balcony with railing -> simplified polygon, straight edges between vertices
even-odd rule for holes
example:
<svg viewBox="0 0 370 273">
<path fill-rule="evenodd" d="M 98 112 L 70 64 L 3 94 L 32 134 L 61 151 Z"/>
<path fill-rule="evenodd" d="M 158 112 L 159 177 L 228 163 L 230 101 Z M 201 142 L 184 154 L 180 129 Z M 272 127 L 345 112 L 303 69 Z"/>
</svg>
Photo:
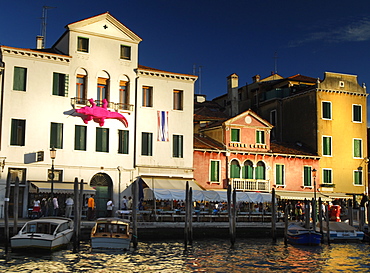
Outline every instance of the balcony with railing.
<svg viewBox="0 0 370 273">
<path fill-rule="evenodd" d="M 118 103 L 112 102 L 108 102 L 107 108 L 110 110 L 113 110 L 119 112 L 132 112 L 133 110 L 133 106 L 132 104 Z M 90 100 L 83 98 L 73 97 L 75 98 L 71 98 L 71 104 L 74 109 L 79 108 L 86 106 L 91 106 Z M 103 102 L 99 100 L 95 100 L 96 106 L 102 107 L 103 106 Z"/>
<path fill-rule="evenodd" d="M 269 180 L 250 179 L 236 178 L 231 178 L 230 181 L 232 188 L 233 189 L 245 191 L 267 191 L 267 193 L 270 189 Z"/>
</svg>

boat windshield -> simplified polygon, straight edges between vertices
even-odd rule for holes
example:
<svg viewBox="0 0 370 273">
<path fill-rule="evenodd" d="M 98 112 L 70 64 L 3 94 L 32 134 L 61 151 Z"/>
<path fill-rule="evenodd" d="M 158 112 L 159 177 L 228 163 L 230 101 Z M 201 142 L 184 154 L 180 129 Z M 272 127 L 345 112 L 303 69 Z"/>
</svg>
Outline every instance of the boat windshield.
<svg viewBox="0 0 370 273">
<path fill-rule="evenodd" d="M 126 225 L 114 224 L 109 224 L 99 223 L 97 226 L 97 232 L 104 232 L 115 233 L 119 233 L 126 234 L 127 232 L 127 227 Z"/>
</svg>

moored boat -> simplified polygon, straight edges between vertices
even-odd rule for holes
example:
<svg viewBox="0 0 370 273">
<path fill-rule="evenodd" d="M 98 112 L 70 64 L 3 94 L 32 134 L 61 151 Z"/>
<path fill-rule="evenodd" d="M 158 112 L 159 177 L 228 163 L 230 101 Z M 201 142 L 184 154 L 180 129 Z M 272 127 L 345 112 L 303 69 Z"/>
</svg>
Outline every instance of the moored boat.
<svg viewBox="0 0 370 273">
<path fill-rule="evenodd" d="M 98 218 L 95 224 L 91 231 L 91 245 L 92 249 L 124 249 L 128 250 L 130 247 L 131 240 L 130 225 L 130 221 L 125 219 L 115 218 Z"/>
<path fill-rule="evenodd" d="M 364 238 L 364 232 L 360 231 L 356 228 L 344 222 L 329 222 L 329 237 L 331 242 L 348 242 L 350 241 L 355 242 L 359 242 L 363 240 Z M 326 224 L 323 224 L 323 230 L 325 234 L 327 231 Z"/>
<path fill-rule="evenodd" d="M 16 235 L 11 238 L 11 247 L 13 250 L 22 249 L 38 249 L 49 250 L 51 251 L 66 245 L 69 243 L 73 235 L 73 222 L 70 218 L 56 217 L 46 217 L 33 220 L 26 223 Z"/>
<path fill-rule="evenodd" d="M 321 243 L 321 239 L 322 237 L 320 233 L 312 229 L 308 229 L 297 223 L 292 223 L 288 226 L 287 235 L 287 241 L 292 244 L 303 245 L 318 245 Z"/>
</svg>

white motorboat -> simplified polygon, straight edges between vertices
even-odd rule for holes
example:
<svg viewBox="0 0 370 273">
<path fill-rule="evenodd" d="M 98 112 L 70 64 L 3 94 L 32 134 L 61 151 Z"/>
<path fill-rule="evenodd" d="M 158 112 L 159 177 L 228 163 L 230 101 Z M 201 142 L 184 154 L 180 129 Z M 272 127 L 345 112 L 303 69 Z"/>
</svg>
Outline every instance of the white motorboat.
<svg viewBox="0 0 370 273">
<path fill-rule="evenodd" d="M 329 222 L 329 234 L 330 240 L 331 242 L 335 242 L 362 241 L 364 238 L 364 232 L 360 231 L 356 228 L 346 223 L 342 222 Z M 327 233 L 326 223 L 323 223 L 323 224 L 324 238 L 325 236 L 326 231 Z"/>
<path fill-rule="evenodd" d="M 130 248 L 131 238 L 130 225 L 130 221 L 125 219 L 115 218 L 99 218 L 92 229 L 91 234 L 91 245 L 92 249 L 124 249 L 128 250 Z"/>
<path fill-rule="evenodd" d="M 54 250 L 63 246 L 67 245 L 70 241 L 73 235 L 73 222 L 70 218 L 54 217 L 47 217 L 28 221 L 22 228 L 19 233 L 11 238 L 11 249 L 25 249 L 32 248 L 48 250 Z"/>
</svg>

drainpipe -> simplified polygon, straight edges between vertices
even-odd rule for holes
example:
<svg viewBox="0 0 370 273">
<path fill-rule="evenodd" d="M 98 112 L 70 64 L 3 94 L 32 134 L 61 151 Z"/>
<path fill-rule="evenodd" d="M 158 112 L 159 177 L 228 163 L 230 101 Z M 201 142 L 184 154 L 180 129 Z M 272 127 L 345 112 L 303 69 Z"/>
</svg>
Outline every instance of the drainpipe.
<svg viewBox="0 0 370 273">
<path fill-rule="evenodd" d="M 4 95 L 4 91 L 5 79 L 4 75 L 5 71 L 5 64 L 4 62 L 0 62 L 0 69 L 1 85 L 0 89 L 1 87 L 0 95 L 1 93 L 0 106 L 0 150 L 1 152 L 2 142 L 2 137 L 3 119 L 3 113 Z"/>
</svg>

